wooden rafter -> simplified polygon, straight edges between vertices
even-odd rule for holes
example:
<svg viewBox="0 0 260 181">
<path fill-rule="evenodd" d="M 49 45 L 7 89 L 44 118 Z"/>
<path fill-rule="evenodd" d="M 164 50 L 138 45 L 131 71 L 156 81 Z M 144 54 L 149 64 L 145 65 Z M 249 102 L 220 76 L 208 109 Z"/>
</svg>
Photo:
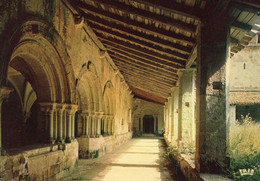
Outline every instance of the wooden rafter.
<svg viewBox="0 0 260 181">
<path fill-rule="evenodd" d="M 189 56 L 189 55 L 181 53 L 180 52 L 167 49 L 164 49 L 151 43 L 147 42 L 131 37 L 128 36 L 111 30 L 100 26 L 92 23 L 89 23 L 92 28 L 96 33 L 97 34 L 104 34 L 108 36 L 116 38 L 118 40 L 130 42 L 130 43 L 138 46 L 145 47 L 142 49 L 147 49 L 147 51 L 154 52 L 153 54 L 157 54 L 157 56 L 162 57 L 168 57 L 168 59 L 172 58 L 173 60 L 175 57 L 176 62 L 182 62 L 188 58 Z"/>
<path fill-rule="evenodd" d="M 137 87 L 143 88 L 143 90 L 147 90 L 145 91 L 153 93 L 156 95 L 158 95 L 162 97 L 169 97 L 170 88 L 168 92 L 166 91 L 168 90 L 157 89 L 159 88 L 155 86 L 150 84 L 151 83 L 143 82 L 136 82 L 135 80 L 131 79 L 127 79 L 126 82 L 131 85 L 133 85 Z"/>
<path fill-rule="evenodd" d="M 154 13 L 138 8 L 136 8 L 133 6 L 126 5 L 125 3 L 122 3 L 118 1 L 97 0 L 96 0 L 94 1 L 103 4 L 105 7 L 112 8 L 131 14 L 136 15 L 143 18 L 148 19 L 154 22 L 159 22 L 157 23 L 163 24 L 177 28 L 181 30 L 186 31 L 191 33 L 195 33 L 196 29 L 196 27 L 195 25 L 186 23 L 182 21 L 176 20 L 175 19 L 164 16 Z"/>
<path fill-rule="evenodd" d="M 148 61 L 149 62 L 156 63 L 156 64 L 168 67 L 177 69 L 180 68 L 184 67 L 184 65 L 176 65 L 175 62 L 170 62 L 163 60 L 159 59 L 156 57 L 155 57 L 141 53 L 140 53 L 137 51 L 117 45 L 112 44 L 109 42 L 103 41 L 102 43 L 109 49 L 116 49 L 121 51 L 143 59 Z"/>
<path fill-rule="evenodd" d="M 163 87 L 167 88 L 171 88 L 175 83 L 176 82 L 169 82 L 166 80 L 161 79 L 158 77 L 156 77 L 146 76 L 141 73 L 129 71 L 130 70 L 121 67 L 121 71 L 122 70 L 124 75 L 134 76 L 133 77 L 138 81 L 140 77 L 141 79 L 142 80 L 147 81 L 153 83 L 159 84 Z"/>
<path fill-rule="evenodd" d="M 173 78 L 166 75 L 162 74 L 159 72 L 155 72 L 150 70 L 150 71 L 144 68 L 135 66 L 128 63 L 128 64 L 120 62 L 121 61 L 116 59 L 118 58 L 113 58 L 114 61 L 116 65 L 120 68 L 127 68 L 130 70 L 128 71 L 143 72 L 144 75 L 151 76 L 156 76 L 169 81 L 176 81 L 177 79 L 178 78 Z"/>
<path fill-rule="evenodd" d="M 111 55 L 113 54 L 109 55 L 114 59 L 119 61 L 123 63 L 132 65 L 136 67 L 143 68 L 145 70 L 160 74 L 161 71 L 161 75 L 164 75 L 172 78 L 177 80 L 178 78 L 177 71 L 176 73 L 167 71 L 166 69 L 166 71 L 162 71 L 162 69 L 157 67 L 155 67 L 141 63 L 142 62 L 135 62 L 135 61 L 116 54 Z"/>
<path fill-rule="evenodd" d="M 142 31 L 151 33 L 155 35 L 157 35 L 170 39 L 183 42 L 189 44 L 189 45 L 193 45 L 197 42 L 196 41 L 194 38 L 185 36 L 185 35 L 178 34 L 172 31 L 171 32 L 161 28 L 157 28 L 153 26 L 147 25 L 143 23 L 132 20 L 128 18 L 123 17 L 119 17 L 119 16 L 112 13 L 106 12 L 94 7 L 84 3 L 80 2 L 77 0 L 72 2 L 77 5 L 82 10 L 86 13 L 89 14 L 93 14 L 93 15 L 101 17 L 105 19 L 110 19 L 108 20 L 113 21 L 116 23 L 123 25 L 127 27 L 131 27 L 142 30 Z M 87 14 L 86 17 L 87 19 Z"/>
<path fill-rule="evenodd" d="M 163 71 L 171 72 L 172 73 L 176 73 L 177 71 L 177 69 L 167 65 L 163 65 L 157 62 L 154 62 L 150 60 L 150 61 L 139 57 L 132 54 L 129 54 L 128 52 L 120 50 L 119 48 L 109 47 L 109 48 L 107 47 L 108 52 L 113 52 L 113 53 L 121 56 L 121 57 L 123 56 L 124 58 L 131 59 L 133 61 L 142 63 L 149 66 L 149 65 L 155 68 L 158 68 L 162 70 Z"/>
<path fill-rule="evenodd" d="M 190 7 L 180 3 L 174 2 L 176 1 L 171 1 L 171 3 L 170 4 L 168 0 L 134 0 L 137 2 L 145 4 L 153 7 L 156 8 L 164 9 L 181 15 L 196 19 L 198 20 L 202 18 L 205 13 L 205 12 L 203 9 L 195 7 Z M 203 2 L 202 0 L 202 3 L 206 3 L 205 1 Z"/>
<path fill-rule="evenodd" d="M 127 42 L 119 40 L 116 39 L 111 37 L 107 37 L 101 33 L 96 32 L 96 34 L 102 42 L 106 43 L 107 45 L 114 46 L 118 46 L 130 50 L 128 51 L 133 51 L 137 53 L 135 54 L 143 54 L 146 58 L 146 56 L 155 58 L 163 62 L 171 63 L 175 64 L 175 68 L 177 64 L 178 66 L 176 67 L 183 67 L 183 66 L 186 62 L 186 60 L 178 59 L 171 57 L 166 56 L 168 55 L 163 55 L 146 49 L 140 46 L 137 46 Z"/>
<path fill-rule="evenodd" d="M 232 23 L 232 26 L 235 28 L 241 30 L 239 31 L 249 32 L 252 28 L 252 26 L 248 24 L 236 21 Z"/>
<path fill-rule="evenodd" d="M 174 50 L 180 52 L 181 52 L 184 54 L 190 54 L 192 49 L 193 48 L 189 46 L 185 46 L 162 39 L 158 37 L 155 38 L 155 36 L 147 34 L 142 32 L 136 31 L 130 28 L 123 26 L 112 21 L 108 21 L 97 16 L 94 16 L 90 14 L 86 17 L 87 19 L 87 21 L 95 24 L 112 30 L 128 36 L 133 37 L 137 39 L 141 40 L 145 42 L 148 42 L 156 46 L 159 46 L 166 49 Z"/>
</svg>

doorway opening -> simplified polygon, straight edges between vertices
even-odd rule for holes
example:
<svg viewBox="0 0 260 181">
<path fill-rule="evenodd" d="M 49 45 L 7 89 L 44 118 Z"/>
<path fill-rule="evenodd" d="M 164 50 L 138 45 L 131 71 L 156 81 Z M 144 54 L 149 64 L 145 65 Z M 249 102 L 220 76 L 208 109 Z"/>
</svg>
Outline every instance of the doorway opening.
<svg viewBox="0 0 260 181">
<path fill-rule="evenodd" d="M 154 133 L 154 117 L 151 115 L 145 115 L 143 118 L 143 133 Z"/>
</svg>

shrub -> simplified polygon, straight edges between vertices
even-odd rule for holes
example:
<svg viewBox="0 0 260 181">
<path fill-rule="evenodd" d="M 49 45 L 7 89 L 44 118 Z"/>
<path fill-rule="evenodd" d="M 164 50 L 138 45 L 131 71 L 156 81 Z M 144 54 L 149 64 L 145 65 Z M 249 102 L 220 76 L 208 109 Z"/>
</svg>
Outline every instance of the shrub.
<svg viewBox="0 0 260 181">
<path fill-rule="evenodd" d="M 236 123 L 232 125 L 231 124 L 229 152 L 231 160 L 231 163 L 230 168 L 234 178 L 237 180 L 260 180 L 260 127 L 260 123 L 258 123 L 252 120 L 252 118 L 248 115 L 247 114 L 244 118 L 242 115 L 242 122 L 240 122 L 236 121 Z M 254 170 L 254 175 L 252 176 L 241 176 L 241 170 L 239 172 L 239 169 L 252 169 Z"/>
</svg>

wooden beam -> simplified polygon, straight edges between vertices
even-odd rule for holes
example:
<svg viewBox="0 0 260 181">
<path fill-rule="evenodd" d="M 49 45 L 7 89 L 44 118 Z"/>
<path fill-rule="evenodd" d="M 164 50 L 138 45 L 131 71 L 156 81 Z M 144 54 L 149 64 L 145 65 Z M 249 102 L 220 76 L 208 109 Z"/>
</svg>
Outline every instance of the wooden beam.
<svg viewBox="0 0 260 181">
<path fill-rule="evenodd" d="M 155 68 L 159 68 L 163 71 L 167 71 L 172 73 L 176 73 L 177 71 L 177 69 L 173 68 L 170 66 L 164 66 L 156 62 L 150 61 L 145 60 L 147 59 L 139 58 L 138 56 L 132 55 L 127 52 L 122 51 L 119 49 L 114 48 L 110 47 L 106 49 L 110 52 L 112 52 L 118 55 L 124 56 L 125 58 L 133 60 L 133 61 L 143 63 L 143 64 L 151 66 Z"/>
<path fill-rule="evenodd" d="M 205 12 L 203 9 L 195 7 L 186 6 L 185 4 L 179 3 L 175 1 L 171 1 L 170 4 L 168 0 L 134 0 L 137 2 L 145 4 L 155 8 L 158 8 L 173 12 L 177 14 L 178 14 L 189 17 L 195 19 L 199 20 L 200 19 L 204 16 Z"/>
<path fill-rule="evenodd" d="M 183 66 L 186 62 L 186 60 L 178 59 L 157 53 L 146 49 L 140 46 L 137 46 L 127 42 L 115 39 L 111 37 L 107 37 L 101 33 L 96 32 L 96 34 L 101 41 L 109 46 L 118 46 L 130 50 L 128 51 L 133 51 L 137 53 L 138 54 L 142 54 L 145 56 L 152 57 L 157 59 L 163 62 L 173 63 L 176 65 L 174 66 L 178 65 L 177 67 L 183 67 Z"/>
<path fill-rule="evenodd" d="M 129 86 L 129 87 L 132 91 L 137 99 L 138 98 L 151 102 L 155 102 L 154 103 L 165 105 L 164 104 L 167 100 L 162 96 L 158 96 L 153 93 L 148 92 L 144 90 L 143 89 L 136 86 L 130 85 Z"/>
<path fill-rule="evenodd" d="M 175 85 L 176 81 L 172 82 L 168 82 L 167 80 L 163 79 L 161 79 L 157 77 L 144 76 L 144 75 L 140 73 L 134 72 L 129 71 L 129 69 L 126 69 L 121 67 L 121 72 L 123 72 L 123 75 L 128 75 L 133 77 L 137 80 L 136 81 L 142 80 L 160 85 L 163 87 L 171 88 L 171 87 Z"/>
<path fill-rule="evenodd" d="M 164 70 L 157 67 L 155 67 L 141 63 L 142 62 L 136 62 L 133 60 L 127 58 L 123 56 L 115 54 L 110 54 L 110 55 L 113 60 L 116 59 L 116 60 L 126 64 L 129 64 L 136 67 L 149 71 L 156 73 L 160 72 L 161 75 L 172 77 L 172 78 L 177 80 L 178 79 L 177 70 L 176 73 L 171 72 L 167 71 Z"/>
<path fill-rule="evenodd" d="M 252 26 L 248 24 L 236 21 L 235 20 L 232 24 L 233 27 L 240 30 L 241 31 L 245 32 L 249 32 L 252 28 Z"/>
<path fill-rule="evenodd" d="M 133 80 L 127 79 L 126 80 L 127 84 L 133 85 L 149 92 L 152 93 L 159 95 L 163 97 L 169 97 L 170 93 L 170 88 L 168 93 L 167 90 L 161 90 L 159 89 L 158 91 L 158 88 L 152 85 L 147 83 L 148 82 L 134 82 Z"/>
<path fill-rule="evenodd" d="M 113 21 L 119 24 L 121 24 L 127 27 L 131 27 L 142 30 L 142 31 L 151 33 L 155 35 L 157 35 L 170 39 L 183 42 L 188 44 L 192 46 L 196 43 L 196 40 L 194 38 L 185 36 L 180 34 L 178 34 L 172 31 L 168 31 L 164 29 L 160 28 L 157 28 L 153 26 L 147 25 L 143 23 L 138 22 L 125 17 L 119 16 L 115 14 L 103 11 L 99 9 L 89 5 L 85 3 L 79 2 L 78 0 L 74 0 L 72 3 L 83 11 L 88 14 L 93 14 L 93 15 L 101 17 L 105 19 L 110 19 L 108 20 Z M 86 17 L 87 19 L 87 14 Z"/>
<path fill-rule="evenodd" d="M 152 71 L 147 70 L 143 68 L 134 66 L 133 65 L 120 62 L 120 60 L 118 60 L 115 58 L 113 58 L 113 60 L 119 69 L 123 68 L 127 68 L 132 71 L 142 73 L 147 76 L 156 76 L 163 79 L 170 81 L 174 81 L 178 80 L 175 78 L 171 78 L 168 76 L 163 75 L 159 72 L 156 73 Z"/>
<path fill-rule="evenodd" d="M 168 17 L 154 13 L 138 8 L 135 7 L 131 5 L 127 5 L 118 1 L 97 0 L 96 0 L 94 1 L 102 4 L 106 7 L 111 8 L 112 8 L 125 12 L 129 14 L 137 15 L 137 16 L 153 21 L 153 23 L 155 22 L 177 28 L 184 31 L 192 33 L 195 33 L 196 31 L 196 26 L 192 24 L 185 23 L 185 22 Z"/>
<path fill-rule="evenodd" d="M 106 41 L 102 41 L 103 45 L 104 45 L 108 48 L 106 49 L 114 49 L 119 50 L 123 52 L 125 52 L 132 55 L 146 60 L 153 63 L 158 63 L 156 64 L 168 67 L 175 69 L 183 68 L 184 66 L 183 64 L 181 65 L 174 63 L 176 62 L 171 62 L 160 59 L 159 58 L 148 55 L 147 54 L 139 53 L 139 51 L 137 51 L 127 48 L 124 47 L 119 45 L 115 45 L 112 43 Z"/>
<path fill-rule="evenodd" d="M 185 54 L 183 54 L 177 51 L 173 51 L 168 49 L 164 49 L 159 46 L 154 45 L 154 44 L 137 39 L 120 33 L 110 30 L 111 29 L 101 27 L 101 26 L 90 23 L 89 24 L 93 30 L 94 30 L 97 35 L 97 36 L 101 36 L 104 38 L 104 35 L 103 36 L 100 34 L 104 34 L 107 36 L 116 38 L 117 40 L 121 40 L 126 41 L 139 46 L 144 47 L 147 51 L 154 52 L 153 54 L 157 54 L 157 56 L 164 57 L 168 57 L 168 59 L 172 58 L 173 60 L 175 57 L 175 60 L 183 63 L 187 58 L 188 60 L 189 55 Z"/>
<path fill-rule="evenodd" d="M 143 41 L 148 42 L 156 46 L 158 46 L 157 45 L 166 49 L 174 50 L 186 54 L 190 54 L 192 49 L 192 48 L 190 45 L 189 47 L 185 46 L 166 40 L 162 39 L 158 37 L 155 38 L 155 36 L 151 35 L 128 28 L 119 24 L 116 24 L 116 23 L 112 21 L 108 21 L 101 18 L 97 16 L 94 16 L 90 14 L 88 14 L 87 18 L 86 16 L 87 21 L 98 25 L 112 30 L 120 33 Z"/>
<path fill-rule="evenodd" d="M 234 44 L 238 44 L 239 42 L 239 40 L 233 37 L 230 37 L 230 42 Z"/>
<path fill-rule="evenodd" d="M 172 88 L 167 89 L 163 89 L 158 87 L 158 86 L 153 85 L 150 83 L 146 82 L 142 82 L 138 81 L 140 82 L 134 81 L 134 80 L 130 78 L 126 78 L 127 85 L 128 84 L 129 84 L 137 86 L 152 93 L 159 94 L 165 96 L 170 94 L 170 89 Z"/>
<path fill-rule="evenodd" d="M 197 47 L 199 46 L 196 45 L 193 50 L 193 52 L 189 58 L 189 59 L 186 64 L 185 68 L 190 68 L 196 59 L 197 57 Z"/>
</svg>

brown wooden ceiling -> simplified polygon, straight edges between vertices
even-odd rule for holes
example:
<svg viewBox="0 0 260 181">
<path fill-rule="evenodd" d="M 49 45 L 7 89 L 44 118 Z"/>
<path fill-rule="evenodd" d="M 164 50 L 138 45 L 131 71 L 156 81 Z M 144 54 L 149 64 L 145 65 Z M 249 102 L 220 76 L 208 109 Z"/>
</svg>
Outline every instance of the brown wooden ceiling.
<svg viewBox="0 0 260 181">
<path fill-rule="evenodd" d="M 259 17 L 259 0 L 233 0 L 213 0 L 209 1 L 203 0 L 70 0 L 70 4 L 81 12 L 85 18 L 86 22 L 93 30 L 124 77 L 131 90 L 132 90 L 136 97 L 158 103 L 163 104 L 170 95 L 171 88 L 175 86 L 178 79 L 178 70 L 185 68 L 190 67 L 196 59 L 197 30 L 202 19 L 213 14 L 220 14 L 228 11 L 233 20 L 231 32 L 232 50 L 232 55 L 243 48 L 253 35 L 251 31 L 255 22 Z"/>
</svg>

